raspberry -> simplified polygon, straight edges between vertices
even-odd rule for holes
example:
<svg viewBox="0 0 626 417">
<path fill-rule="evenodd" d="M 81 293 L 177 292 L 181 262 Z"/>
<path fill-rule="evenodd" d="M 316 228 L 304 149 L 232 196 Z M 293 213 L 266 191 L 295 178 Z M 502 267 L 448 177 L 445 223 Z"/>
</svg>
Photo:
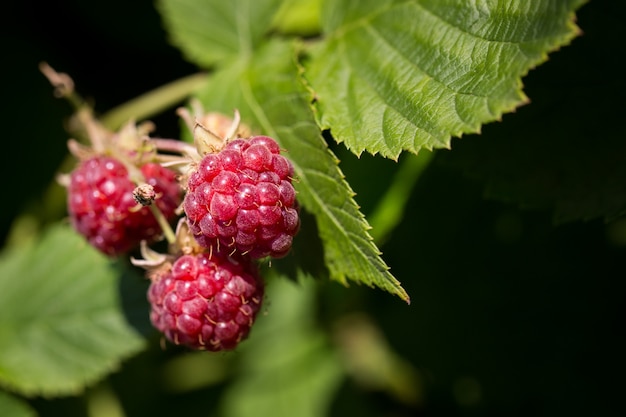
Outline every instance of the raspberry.
<svg viewBox="0 0 626 417">
<path fill-rule="evenodd" d="M 71 172 L 68 193 L 68 210 L 72 225 L 80 233 L 97 249 L 110 256 L 116 256 L 134 249 L 143 240 L 152 241 L 161 234 L 161 230 L 149 207 L 137 208 L 137 204 L 132 194 L 136 186 L 129 178 L 127 169 L 122 163 L 112 157 L 96 156 L 83 161 Z M 147 183 L 151 185 L 159 197 L 154 202 L 168 220 L 175 219 L 175 211 L 181 200 L 181 191 L 174 172 L 154 163 L 147 163 L 140 168 Z"/>
<path fill-rule="evenodd" d="M 157 271 L 148 290 L 148 299 L 151 304 L 151 321 L 155 328 L 162 332 L 168 340 L 178 345 L 183 345 L 193 349 L 214 351 L 231 350 L 247 337 L 257 314 L 262 304 L 264 287 L 255 265 L 250 259 L 241 257 L 236 262 L 233 258 L 213 253 L 202 253 L 195 255 L 182 255 L 165 271 Z"/>
<path fill-rule="evenodd" d="M 249 139 L 236 139 L 227 143 L 220 152 L 206 155 L 188 179 L 187 190 L 183 206 L 192 232 L 200 245 L 209 248 L 237 250 L 258 259 L 267 256 L 278 258 L 286 255 L 290 250 L 293 238 L 299 229 L 300 222 L 295 190 L 292 184 L 293 170 L 291 162 L 280 154 L 280 148 L 272 138 L 265 136 L 256 136 Z"/>
</svg>

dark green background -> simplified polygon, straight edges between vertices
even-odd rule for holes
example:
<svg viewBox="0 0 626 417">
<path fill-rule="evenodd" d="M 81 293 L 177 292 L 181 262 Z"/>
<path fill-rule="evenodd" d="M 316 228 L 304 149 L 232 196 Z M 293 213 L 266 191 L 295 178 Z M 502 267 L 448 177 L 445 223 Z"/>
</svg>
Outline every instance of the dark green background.
<svg viewBox="0 0 626 417">
<path fill-rule="evenodd" d="M 364 311 L 374 318 L 396 351 L 411 362 L 422 377 L 424 401 L 420 407 L 403 406 L 384 393 L 367 391 L 349 380 L 341 387 L 332 408 L 333 415 L 394 416 L 623 416 L 625 383 L 626 272 L 626 220 L 622 217 L 609 222 L 597 217 L 554 224 L 555 210 L 561 200 L 587 202 L 586 198 L 611 183 L 613 192 L 603 194 L 613 216 L 625 207 L 624 71 L 620 60 L 625 53 L 624 6 L 612 1 L 591 1 L 579 11 L 578 23 L 585 33 L 524 79 L 531 104 L 482 129 L 484 134 L 453 141 L 453 151 L 440 151 L 412 193 L 403 222 L 381 248 L 390 267 L 412 298 L 410 307 L 380 291 L 354 286 L 346 290 L 334 284 L 320 286 L 319 317 L 322 326 L 349 311 Z M 43 60 L 73 76 L 82 95 L 95 98 L 95 110 L 102 112 L 151 89 L 195 71 L 169 43 L 151 1 L 66 1 L 60 2 L 27 1 L 4 7 L 2 28 L 3 124 L 5 128 L 2 170 L 4 193 L 0 230 L 3 240 L 16 214 L 29 210 L 55 221 L 62 213 L 41 211 L 43 197 L 66 154 L 63 120 L 71 113 L 67 104 L 52 97 L 51 88 L 36 67 Z M 182 397 L 166 396 L 147 383 L 162 355 L 151 350 L 129 362 L 113 379 L 130 417 L 166 412 L 206 413 L 206 402 L 219 396 L 219 388 Z M 335 145 L 344 170 L 366 215 L 371 211 L 395 169 L 395 163 L 365 155 L 357 159 Z M 30 400 L 42 415 L 84 415 L 84 402 L 78 397 L 52 400 Z M 171 112 L 155 118 L 161 136 L 177 136 L 178 122 Z M 477 381 L 480 391 L 473 401 L 463 402 L 458 381 Z M 559 167 L 565 181 L 545 183 L 551 167 Z M 143 393 L 137 397 L 127 394 L 139 384 Z M 520 200 L 528 209 L 518 209 Z"/>
</svg>

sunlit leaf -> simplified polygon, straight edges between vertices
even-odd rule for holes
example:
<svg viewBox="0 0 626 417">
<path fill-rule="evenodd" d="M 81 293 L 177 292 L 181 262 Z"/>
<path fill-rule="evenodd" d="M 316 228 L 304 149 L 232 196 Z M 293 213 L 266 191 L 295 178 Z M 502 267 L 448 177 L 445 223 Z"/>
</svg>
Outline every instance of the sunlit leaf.
<svg viewBox="0 0 626 417">
<path fill-rule="evenodd" d="M 67 225 L 54 225 L 35 245 L 5 252 L 0 260 L 0 384 L 27 395 L 64 395 L 78 392 L 116 368 L 123 359 L 139 351 L 144 346 L 144 340 L 126 322 L 122 313 L 120 296 L 118 292 L 118 274 L 109 260 L 88 245 Z"/>
<path fill-rule="evenodd" d="M 319 34 L 320 30 L 320 18 L 321 0 L 283 0 L 281 8 L 275 16 L 273 26 L 275 30 L 282 34 L 302 36 L 311 36 Z"/>
<path fill-rule="evenodd" d="M 301 204 L 316 217 L 320 236 L 324 246 L 325 262 L 333 279 L 345 283 L 349 280 L 381 288 L 408 301 L 408 296 L 397 280 L 392 276 L 368 233 L 369 226 L 360 211 L 354 199 L 354 194 L 345 180 L 338 166 L 338 161 L 328 148 L 314 120 L 306 100 L 306 91 L 298 81 L 293 49 L 289 43 L 277 41 L 268 44 L 257 53 L 251 61 L 236 61 L 230 66 L 215 74 L 205 91 L 199 97 L 207 109 L 230 113 L 235 107 L 240 110 L 244 122 L 252 125 L 260 133 L 269 135 L 277 139 L 294 165 L 297 179 L 295 184 Z M 295 253 L 295 256 L 308 257 L 310 253 Z"/>
<path fill-rule="evenodd" d="M 265 34 L 269 31 L 276 13 L 282 2 L 281 0 L 236 0 L 232 1 L 206 0 L 159 0 L 157 4 L 173 44 L 177 46 L 189 60 L 202 67 L 210 67 L 222 61 L 239 56 L 249 55 L 262 41 Z"/>
<path fill-rule="evenodd" d="M 482 124 L 494 121 L 528 101 L 522 90 L 522 78 L 529 70 L 546 60 L 548 53 L 566 44 L 580 32 L 573 22 L 573 11 L 582 4 L 582 0 L 560 0 L 526 1 L 496 0 L 483 2 L 447 0 L 408 0 L 366 1 L 334 0 L 323 3 L 322 22 L 327 36 L 313 49 L 306 64 L 305 76 L 314 92 L 320 125 L 356 154 L 366 151 L 395 159 L 403 151 L 417 152 L 421 149 L 448 148 L 452 136 L 479 132 Z"/>
<path fill-rule="evenodd" d="M 486 196 L 525 208 L 550 210 L 556 223 L 603 218 L 608 221 L 626 213 L 626 146 L 624 125 L 620 121 L 623 116 L 623 98 L 615 91 L 624 91 L 626 84 L 619 58 L 625 51 L 619 20 L 626 10 L 625 3 L 611 3 L 606 9 L 587 6 L 581 10 L 580 23 L 584 34 L 525 79 L 526 91 L 533 103 L 505 117 L 503 122 L 486 126 L 481 136 L 455 141 L 453 152 L 440 153 L 438 160 L 484 182 Z M 594 12 L 597 17 L 611 16 L 610 20 L 593 21 Z"/>
</svg>

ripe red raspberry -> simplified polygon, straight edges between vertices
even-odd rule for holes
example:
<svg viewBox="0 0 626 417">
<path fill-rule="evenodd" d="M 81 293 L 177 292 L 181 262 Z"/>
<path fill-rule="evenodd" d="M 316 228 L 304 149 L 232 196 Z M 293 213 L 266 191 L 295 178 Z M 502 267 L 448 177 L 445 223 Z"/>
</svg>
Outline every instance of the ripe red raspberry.
<svg viewBox="0 0 626 417">
<path fill-rule="evenodd" d="M 161 230 L 149 207 L 137 208 L 137 204 L 133 197 L 133 191 L 136 186 L 129 178 L 127 169 L 122 163 L 112 157 L 96 156 L 83 161 L 71 172 L 68 190 L 68 210 L 72 225 L 80 233 L 95 247 L 109 256 L 116 256 L 129 251 L 136 247 L 142 240 L 152 241 L 161 234 Z M 182 193 L 174 172 L 154 163 L 147 163 L 140 168 L 147 183 L 152 186 L 159 197 L 154 202 L 168 220 L 172 220 L 176 216 L 175 211 L 182 199 Z"/>
<path fill-rule="evenodd" d="M 269 255 L 276 258 L 285 256 L 291 248 L 293 237 L 298 231 L 300 223 L 295 191 L 292 185 L 293 168 L 289 160 L 280 154 L 280 147 L 271 137 L 257 136 L 246 140 L 238 139 L 228 142 L 219 153 L 206 154 L 188 180 L 188 189 L 183 206 L 192 232 L 200 245 L 208 248 L 235 249 L 254 258 L 261 258 Z"/>
<path fill-rule="evenodd" d="M 176 260 L 171 267 L 165 270 L 156 270 L 147 294 L 151 305 L 151 323 L 173 343 L 194 349 L 216 351 L 234 349 L 248 334 L 263 301 L 264 287 L 255 265 L 249 258 L 241 258 L 236 261 L 229 257 L 216 254 L 203 253 L 195 255 L 183 255 Z"/>
</svg>

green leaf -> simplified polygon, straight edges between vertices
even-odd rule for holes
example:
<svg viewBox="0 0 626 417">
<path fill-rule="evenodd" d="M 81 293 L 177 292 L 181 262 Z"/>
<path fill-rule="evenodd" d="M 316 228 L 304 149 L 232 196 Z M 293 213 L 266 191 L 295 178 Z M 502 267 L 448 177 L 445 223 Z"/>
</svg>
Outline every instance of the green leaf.
<svg viewBox="0 0 626 417">
<path fill-rule="evenodd" d="M 579 32 L 573 21 L 574 11 L 584 0 L 546 0 L 529 2 L 525 0 L 495 0 L 482 2 L 449 0 L 395 1 L 362 1 L 334 0 L 324 2 L 322 21 L 327 37 L 311 49 L 309 58 L 305 63 L 305 76 L 314 92 L 318 122 L 323 129 L 329 129 L 337 141 L 342 142 L 357 155 L 364 151 L 395 159 L 403 151 L 417 152 L 421 149 L 449 148 L 451 137 L 480 131 L 482 124 L 494 121 L 528 101 L 522 90 L 521 78 L 531 69 L 547 59 L 547 54 L 570 42 Z"/>
<path fill-rule="evenodd" d="M 408 301 L 409 297 L 399 283 L 390 273 L 368 232 L 369 227 L 354 199 L 354 195 L 338 166 L 338 161 L 328 148 L 320 133 L 306 100 L 307 93 L 298 79 L 293 47 L 288 43 L 274 40 L 256 53 L 251 61 L 244 60 L 236 61 L 215 74 L 204 93 L 198 96 L 207 109 L 231 113 L 234 108 L 240 109 L 244 123 L 250 124 L 261 133 L 274 137 L 287 150 L 286 154 L 293 163 L 297 178 L 296 187 L 300 203 L 317 218 L 317 226 L 324 245 L 325 262 L 332 278 L 345 284 L 349 280 L 381 288 Z M 305 257 L 311 254 L 301 253 L 294 255 Z"/>
<path fill-rule="evenodd" d="M 0 391 L 0 416 L 13 417 L 34 417 L 38 414 L 25 402 L 5 392 Z"/>
<path fill-rule="evenodd" d="M 116 368 L 122 360 L 144 348 L 144 340 L 127 323 L 121 311 L 120 295 L 118 291 L 118 274 L 109 260 L 87 244 L 69 226 L 58 224 L 50 228 L 35 245 L 7 250 L 0 259 L 0 383 L 25 395 L 66 395 L 76 393 Z"/>
<path fill-rule="evenodd" d="M 527 94 L 532 100 L 532 104 L 506 116 L 504 122 L 486 126 L 480 138 L 454 142 L 454 152 L 441 153 L 437 158 L 438 162 L 463 171 L 471 176 L 484 182 L 486 197 L 516 204 L 520 207 L 552 211 L 554 223 L 603 218 L 606 222 L 626 213 L 626 145 L 623 118 L 624 109 L 622 96 L 614 92 L 626 90 L 626 83 L 620 63 L 626 50 L 620 18 L 626 11 L 626 2 L 614 3 L 606 10 L 589 5 L 581 9 L 578 16 L 584 34 L 569 47 L 557 54 L 539 70 L 532 73 L 525 80 Z"/>
<path fill-rule="evenodd" d="M 315 283 L 309 278 L 300 280 L 297 284 L 281 277 L 269 281 L 267 298 L 271 303 L 265 315 L 259 316 L 249 340 L 238 349 L 240 371 L 238 376 L 225 392 L 221 406 L 222 415 L 234 417 L 305 417 L 326 416 L 332 400 L 344 376 L 343 367 L 327 336 L 313 323 L 315 300 Z"/>
<path fill-rule="evenodd" d="M 202 67 L 211 67 L 223 61 L 240 56 L 249 55 L 262 41 L 265 35 L 271 28 L 273 19 L 281 4 L 281 0 L 236 0 L 227 2 L 216 0 L 160 0 L 156 3 L 172 43 L 180 49 L 188 60 Z"/>
<path fill-rule="evenodd" d="M 310 36 L 319 35 L 321 30 L 320 23 L 321 0 L 283 0 L 283 4 L 274 18 L 273 29 L 280 33 L 285 35 L 304 36 Z"/>
</svg>

